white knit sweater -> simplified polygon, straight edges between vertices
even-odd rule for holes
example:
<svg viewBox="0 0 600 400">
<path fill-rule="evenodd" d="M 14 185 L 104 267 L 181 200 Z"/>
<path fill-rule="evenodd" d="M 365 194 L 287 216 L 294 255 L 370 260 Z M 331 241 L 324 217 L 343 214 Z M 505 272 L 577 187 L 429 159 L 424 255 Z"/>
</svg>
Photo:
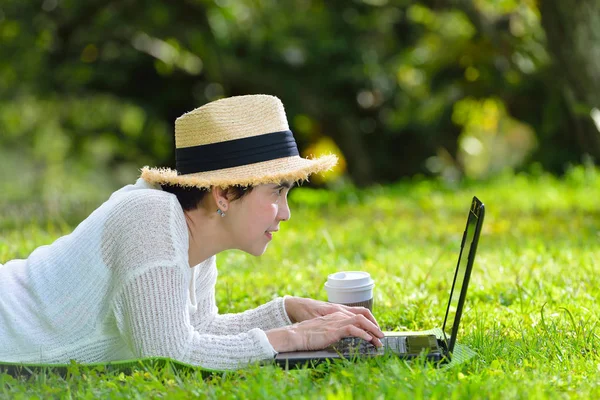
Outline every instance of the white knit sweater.
<svg viewBox="0 0 600 400">
<path fill-rule="evenodd" d="M 153 356 L 167 357 L 191 364 L 218 370 L 238 368 L 258 360 L 271 359 L 276 354 L 264 331 L 291 323 L 286 313 L 283 298 L 278 298 L 255 309 L 239 314 L 219 315 L 215 302 L 216 263 L 214 256 L 191 269 L 188 262 L 188 233 L 183 211 L 175 196 L 140 179 L 133 185 L 129 185 L 117 191 L 70 234 L 37 249 L 25 260 L 13 260 L 0 267 L 0 361 L 30 363 L 103 362 Z"/>
</svg>

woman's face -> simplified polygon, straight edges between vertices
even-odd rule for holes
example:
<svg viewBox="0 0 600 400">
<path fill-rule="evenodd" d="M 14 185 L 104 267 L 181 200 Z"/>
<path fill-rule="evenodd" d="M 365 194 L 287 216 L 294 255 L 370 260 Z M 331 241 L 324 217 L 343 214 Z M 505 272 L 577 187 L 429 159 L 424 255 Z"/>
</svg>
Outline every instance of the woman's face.
<svg viewBox="0 0 600 400">
<path fill-rule="evenodd" d="M 241 250 L 256 256 L 262 255 L 270 241 L 276 236 L 275 232 L 280 229 L 279 222 L 290 219 L 290 211 L 287 201 L 287 195 L 292 185 L 287 183 L 279 184 L 268 184 L 255 186 L 251 192 L 240 199 L 231 202 L 225 218 L 230 226 L 235 247 Z"/>
</svg>

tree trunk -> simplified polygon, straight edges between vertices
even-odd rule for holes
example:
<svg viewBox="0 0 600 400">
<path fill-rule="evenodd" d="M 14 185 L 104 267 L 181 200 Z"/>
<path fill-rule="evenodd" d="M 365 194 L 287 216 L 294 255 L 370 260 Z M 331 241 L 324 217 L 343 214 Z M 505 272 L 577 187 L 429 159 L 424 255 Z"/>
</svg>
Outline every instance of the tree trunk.
<svg viewBox="0 0 600 400">
<path fill-rule="evenodd" d="M 542 20 L 542 25 L 547 35 L 547 47 L 555 61 L 555 77 L 563 87 L 563 91 L 573 117 L 576 122 L 572 132 L 564 132 L 569 135 L 576 134 L 582 155 L 589 154 L 594 158 L 596 163 L 600 163 L 600 128 L 595 125 L 591 116 L 591 111 L 595 108 L 600 110 L 600 0 L 578 0 L 574 1 L 556 0 L 541 0 L 539 4 Z"/>
</svg>

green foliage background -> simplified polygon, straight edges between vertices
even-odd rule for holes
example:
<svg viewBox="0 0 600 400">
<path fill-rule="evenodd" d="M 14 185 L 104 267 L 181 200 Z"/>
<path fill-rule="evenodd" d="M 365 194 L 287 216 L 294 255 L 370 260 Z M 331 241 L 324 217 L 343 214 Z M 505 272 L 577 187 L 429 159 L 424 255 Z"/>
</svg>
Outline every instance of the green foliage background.
<svg viewBox="0 0 600 400">
<path fill-rule="evenodd" d="M 1 191 L 12 192 L 13 176 L 19 175 L 19 190 L 26 186 L 27 195 L 52 199 L 53 193 L 71 190 L 65 180 L 76 179 L 86 185 L 119 184 L 130 182 L 142 165 L 173 166 L 173 121 L 181 114 L 218 97 L 254 93 L 267 93 L 279 96 L 285 103 L 290 124 L 305 155 L 334 151 L 346 157 L 347 176 L 358 185 L 389 182 L 417 174 L 440 175 L 452 182 L 462 177 L 485 178 L 507 169 L 520 169 L 535 161 L 551 172 L 563 172 L 569 164 L 579 164 L 586 153 L 596 154 L 577 140 L 575 120 L 567 105 L 563 83 L 554 75 L 561 67 L 548 51 L 538 3 L 534 0 L 446 0 L 442 1 L 378 0 L 347 1 L 191 0 L 167 3 L 156 1 L 100 1 L 46 0 L 39 2 L 4 0 L 0 5 L 0 173 Z M 578 104 L 587 119 L 594 104 Z"/>
</svg>

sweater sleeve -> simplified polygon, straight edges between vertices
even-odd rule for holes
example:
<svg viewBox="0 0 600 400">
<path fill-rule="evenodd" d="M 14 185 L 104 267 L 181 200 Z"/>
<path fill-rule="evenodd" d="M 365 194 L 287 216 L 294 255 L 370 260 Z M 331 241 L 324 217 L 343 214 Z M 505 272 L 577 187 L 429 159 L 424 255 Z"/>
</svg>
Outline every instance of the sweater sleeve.
<svg viewBox="0 0 600 400">
<path fill-rule="evenodd" d="M 285 309 L 284 298 L 279 297 L 254 309 L 248 310 L 241 313 L 229 314 L 219 314 L 214 317 L 209 324 L 204 326 L 204 331 L 208 333 L 229 332 L 243 332 L 251 329 L 258 328 L 266 331 L 272 329 L 292 324 Z"/>
<path fill-rule="evenodd" d="M 181 266 L 155 266 L 134 277 L 127 283 L 116 297 L 113 308 L 119 331 L 135 356 L 140 357 L 158 356 L 167 357 L 191 364 L 214 370 L 236 369 L 260 360 L 272 359 L 276 353 L 263 330 L 256 328 L 233 334 L 229 331 L 213 332 L 199 332 L 191 325 L 187 307 L 186 277 Z"/>
<path fill-rule="evenodd" d="M 223 314 L 218 314 L 218 308 L 215 302 L 215 285 L 218 273 L 216 266 L 216 257 L 213 257 L 195 267 L 190 292 L 195 294 L 194 301 L 196 306 L 191 319 L 194 326 L 198 331 L 210 333 L 219 333 L 226 332 L 235 333 L 244 332 L 256 328 L 268 330 L 292 324 L 286 312 L 284 298 L 277 298 L 256 308 L 239 313 Z"/>
</svg>

